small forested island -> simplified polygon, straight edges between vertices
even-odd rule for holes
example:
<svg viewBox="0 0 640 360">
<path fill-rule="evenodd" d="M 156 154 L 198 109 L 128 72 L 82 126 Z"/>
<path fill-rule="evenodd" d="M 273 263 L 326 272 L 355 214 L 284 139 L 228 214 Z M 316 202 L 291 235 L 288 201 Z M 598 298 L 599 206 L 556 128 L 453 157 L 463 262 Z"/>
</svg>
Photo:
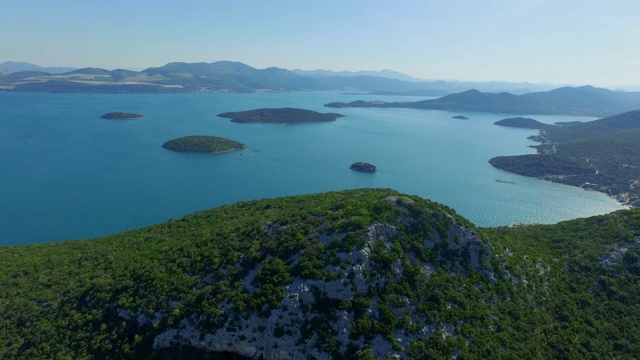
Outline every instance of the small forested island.
<svg viewBox="0 0 640 360">
<path fill-rule="evenodd" d="M 454 116 L 451 118 L 463 120 L 467 120 L 468 118 L 468 117 L 461 115 L 458 115 Z"/>
<path fill-rule="evenodd" d="M 112 113 L 107 113 L 99 117 L 103 119 L 125 120 L 130 120 L 143 118 L 144 116 L 140 114 L 121 112 L 110 112 Z"/>
<path fill-rule="evenodd" d="M 356 171 L 373 173 L 377 171 L 377 167 L 369 163 L 363 162 L 357 162 L 352 164 L 351 164 L 349 168 Z"/>
<path fill-rule="evenodd" d="M 229 112 L 218 114 L 219 117 L 230 118 L 232 122 L 241 123 L 267 123 L 290 124 L 299 123 L 326 122 L 335 121 L 337 118 L 344 117 L 344 115 L 333 113 L 321 113 L 309 110 L 294 108 L 262 108 L 247 111 L 233 112 Z"/>
<path fill-rule="evenodd" d="M 161 147 L 170 150 L 180 152 L 220 153 L 247 148 L 247 146 L 239 142 L 229 139 L 212 136 L 195 135 L 177 138 L 166 142 Z"/>
<path fill-rule="evenodd" d="M 522 128 L 531 129 L 545 129 L 550 127 L 554 125 L 545 124 L 538 121 L 534 119 L 521 117 L 511 117 L 513 118 L 508 118 L 498 121 L 494 123 L 496 125 L 510 127 Z"/>
</svg>

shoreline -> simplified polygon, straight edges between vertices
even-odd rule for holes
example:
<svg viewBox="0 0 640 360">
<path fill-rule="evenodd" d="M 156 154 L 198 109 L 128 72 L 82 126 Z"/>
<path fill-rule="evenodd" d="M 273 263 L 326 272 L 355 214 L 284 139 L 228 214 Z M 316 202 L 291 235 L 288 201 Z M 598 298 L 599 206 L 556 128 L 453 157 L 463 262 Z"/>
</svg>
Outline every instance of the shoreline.
<svg viewBox="0 0 640 360">
<path fill-rule="evenodd" d="M 604 194 L 626 209 L 630 209 L 639 208 L 631 203 L 634 202 L 639 201 L 632 198 L 629 193 L 612 194 L 608 191 L 604 191 L 600 189 L 585 187 L 585 185 L 597 185 L 586 182 L 580 185 L 576 185 L 560 181 L 561 179 L 559 175 L 550 175 L 534 176 L 522 174 L 504 169 L 491 164 L 490 160 L 497 157 L 493 157 L 488 161 L 494 168 L 514 174 L 538 179 L 554 183 L 575 187 L 587 191 L 592 191 Z M 529 145 L 529 147 L 536 149 L 536 155 L 549 155 L 545 151 L 541 149 L 541 146 L 552 144 L 546 137 L 545 130 L 539 128 L 537 134 L 526 137 L 539 145 Z M 555 144 L 552 148 L 552 154 L 555 154 L 556 150 Z M 505 155 L 508 156 L 521 156 L 519 155 Z"/>
</svg>

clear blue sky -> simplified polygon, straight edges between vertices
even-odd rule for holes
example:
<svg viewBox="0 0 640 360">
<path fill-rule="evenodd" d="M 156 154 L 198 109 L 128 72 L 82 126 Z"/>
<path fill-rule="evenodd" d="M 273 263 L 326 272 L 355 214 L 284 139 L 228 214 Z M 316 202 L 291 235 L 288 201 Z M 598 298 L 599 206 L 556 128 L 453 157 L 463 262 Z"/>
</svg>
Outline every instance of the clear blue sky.
<svg viewBox="0 0 640 360">
<path fill-rule="evenodd" d="M 175 61 L 192 62 L 239 61 L 257 68 L 276 66 L 289 69 L 371 70 L 392 69 L 425 79 L 498 80 L 586 84 L 606 86 L 623 84 L 640 85 L 640 0 L 392 0 L 236 0 L 230 1 L 102 0 L 0 0 L 0 61 L 25 61 L 44 66 L 58 66 L 142 69 Z"/>
</svg>

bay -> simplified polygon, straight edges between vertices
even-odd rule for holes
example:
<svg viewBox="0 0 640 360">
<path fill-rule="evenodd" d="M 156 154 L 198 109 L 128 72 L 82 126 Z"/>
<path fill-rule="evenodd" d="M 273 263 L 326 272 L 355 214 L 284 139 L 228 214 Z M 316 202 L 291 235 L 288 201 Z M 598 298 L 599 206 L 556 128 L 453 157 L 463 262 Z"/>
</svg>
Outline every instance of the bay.
<svg viewBox="0 0 640 360">
<path fill-rule="evenodd" d="M 427 198 L 449 206 L 479 226 L 497 226 L 518 223 L 547 223 L 611 212 L 624 207 L 603 194 L 507 173 L 494 168 L 486 162 L 493 156 L 535 153 L 527 137 L 536 131 L 495 126 L 493 122 L 508 116 L 496 114 L 462 112 L 469 120 L 452 119 L 460 113 L 406 109 L 330 109 L 322 105 L 334 101 L 346 102 L 365 98 L 361 95 L 334 92 L 230 94 L 56 94 L 0 92 L 0 245 L 26 244 L 101 236 L 156 223 L 197 211 L 245 200 L 366 187 L 389 188 Z M 263 107 L 296 107 L 323 112 L 338 112 L 347 116 L 330 123 L 286 125 L 233 123 L 216 115 L 223 112 L 248 110 Z M 227 154 L 194 154 L 170 152 L 160 147 L 165 141 L 185 135 L 211 135 L 233 139 L 248 145 L 247 149 Z M 116 111 L 145 114 L 145 119 L 126 121 L 98 119 L 101 114 Z M 375 175 L 350 171 L 347 166 L 356 161 L 371 162 L 379 168 Z M 532 116 L 545 123 L 592 119 L 558 116 Z M 415 97 L 393 97 L 377 96 L 376 100 L 399 101 L 417 101 Z"/>
</svg>

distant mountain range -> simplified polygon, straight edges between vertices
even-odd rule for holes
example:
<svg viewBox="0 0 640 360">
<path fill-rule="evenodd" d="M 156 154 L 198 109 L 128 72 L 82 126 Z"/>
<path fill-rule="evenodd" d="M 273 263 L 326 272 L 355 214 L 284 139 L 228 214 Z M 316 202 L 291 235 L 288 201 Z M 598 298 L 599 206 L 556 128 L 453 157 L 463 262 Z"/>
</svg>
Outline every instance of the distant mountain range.
<svg viewBox="0 0 640 360">
<path fill-rule="evenodd" d="M 148 93 L 167 92 L 235 92 L 333 90 L 368 92 L 384 92 L 389 95 L 439 96 L 474 88 L 484 91 L 508 91 L 517 94 L 553 89 L 554 85 L 545 85 L 526 83 L 494 82 L 424 81 L 392 70 L 374 71 L 345 72 L 289 70 L 273 67 L 262 69 L 257 69 L 238 62 L 220 61 L 212 63 L 188 63 L 176 62 L 160 67 L 136 71 L 123 69 L 109 70 L 94 68 L 48 68 L 26 63 L 8 62 L 0 64 L 0 90 L 52 92 L 144 92 Z"/>
<path fill-rule="evenodd" d="M 59 73 L 63 73 L 71 71 L 76 70 L 76 68 L 68 67 L 43 67 L 29 63 L 21 62 L 8 61 L 6 62 L 0 63 L 0 71 L 11 73 L 25 71 L 34 71 L 45 72 L 54 74 Z"/>
<path fill-rule="evenodd" d="M 308 70 L 294 69 L 289 71 L 291 71 L 299 75 L 304 76 L 316 77 L 316 78 L 340 76 L 343 77 L 368 76 L 379 77 L 405 81 L 424 82 L 425 80 L 414 77 L 392 70 L 386 69 L 378 71 L 368 71 L 364 70 L 358 71 L 334 71 L 321 69 L 313 70 Z"/>
<path fill-rule="evenodd" d="M 327 105 L 334 107 L 400 107 L 449 110 L 490 112 L 510 114 L 558 114 L 604 116 L 640 108 L 640 93 L 615 91 L 587 86 L 576 88 L 564 87 L 547 91 L 549 86 L 524 83 L 492 82 L 483 83 L 463 82 L 401 80 L 403 74 L 389 70 L 378 72 L 332 72 L 321 70 L 306 72 L 300 70 L 292 71 L 275 67 L 257 69 L 239 62 L 220 61 L 212 63 L 192 63 L 176 62 L 140 71 L 122 69 L 110 70 L 95 68 L 72 69 L 68 68 L 45 68 L 26 63 L 6 62 L 0 68 L 0 90 L 28 92 L 138 93 L 215 92 L 237 93 L 335 90 L 365 92 L 377 95 L 445 96 L 438 99 L 409 102 L 376 102 L 359 101 L 348 104 L 334 103 Z M 534 87 L 545 88 L 545 91 L 529 92 Z M 393 78 L 361 74 L 376 74 L 397 77 Z M 481 90 L 467 90 L 472 86 L 478 86 Z M 503 92 L 492 92 L 497 89 Z"/>
<path fill-rule="evenodd" d="M 6 90 L 36 92 L 95 92 L 100 93 L 123 92 L 164 93 L 175 92 L 239 92 L 272 91 L 325 90 L 324 86 L 314 79 L 297 75 L 289 71 L 275 67 L 259 70 L 238 62 L 222 61 L 213 63 L 170 63 L 160 67 L 146 69 L 140 72 L 122 69 L 112 70 L 85 68 L 58 74 L 31 71 L 11 73 L 0 77 L 0 87 Z"/>
<path fill-rule="evenodd" d="M 510 114 L 606 116 L 631 110 L 640 109 L 640 92 L 625 92 L 615 91 L 588 86 L 580 87 L 564 87 L 548 91 L 516 95 L 504 92 L 498 93 L 486 93 L 474 90 L 448 95 L 437 99 L 412 102 L 394 102 L 366 101 L 360 100 L 349 103 L 342 103 L 338 102 L 326 104 L 326 106 L 335 108 L 356 107 L 410 108 L 440 110 L 486 112 Z"/>
<path fill-rule="evenodd" d="M 362 88 L 361 81 L 371 81 L 370 77 L 397 80 L 405 82 L 415 82 L 419 85 L 414 89 L 403 88 L 403 90 L 394 90 L 387 87 L 370 91 L 383 91 L 387 92 L 396 91 L 410 92 L 416 90 L 435 90 L 448 93 L 459 92 L 474 88 L 484 91 L 491 92 L 495 92 L 506 91 L 515 94 L 522 94 L 537 91 L 551 90 L 560 86 L 553 84 L 537 84 L 526 82 L 512 82 L 500 81 L 482 82 L 430 80 L 419 79 L 396 71 L 386 69 L 379 71 L 347 71 L 313 70 L 308 71 L 295 69 L 291 71 L 299 75 L 308 76 L 321 80 L 332 82 L 339 77 L 343 87 L 348 88 Z M 424 96 L 416 94 L 407 94 L 409 95 Z"/>
</svg>

